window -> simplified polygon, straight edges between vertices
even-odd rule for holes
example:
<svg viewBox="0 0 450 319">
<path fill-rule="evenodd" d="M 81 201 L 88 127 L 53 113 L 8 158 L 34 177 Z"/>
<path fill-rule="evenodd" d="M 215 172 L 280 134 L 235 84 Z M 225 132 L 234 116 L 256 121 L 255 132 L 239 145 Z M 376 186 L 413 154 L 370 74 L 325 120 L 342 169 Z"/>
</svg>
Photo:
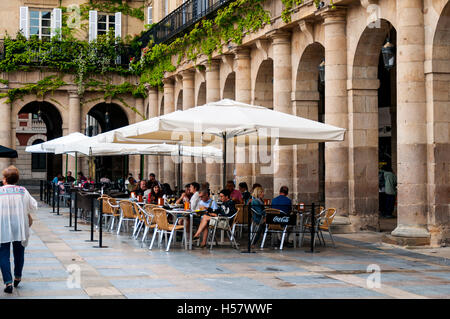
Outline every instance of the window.
<svg viewBox="0 0 450 319">
<path fill-rule="evenodd" d="M 46 170 L 46 154 L 44 153 L 32 153 L 32 171 L 41 172 Z M 44 141 L 40 139 L 36 139 L 32 144 L 33 145 L 39 144 L 44 142 Z"/>
<path fill-rule="evenodd" d="M 47 10 L 43 10 L 29 9 L 29 27 L 30 25 L 29 34 L 31 36 L 36 35 L 39 39 L 44 40 L 50 40 L 51 36 L 51 11 Z"/>
<path fill-rule="evenodd" d="M 151 24 L 153 23 L 152 20 L 153 22 L 152 16 L 153 18 L 152 13 L 152 9 L 153 9 L 151 5 L 149 8 L 148 6 L 147 17 L 147 24 Z"/>
<path fill-rule="evenodd" d="M 115 15 L 102 14 L 98 14 L 97 27 L 97 33 L 98 35 L 105 34 L 110 30 L 112 29 L 114 32 L 115 28 Z"/>
</svg>

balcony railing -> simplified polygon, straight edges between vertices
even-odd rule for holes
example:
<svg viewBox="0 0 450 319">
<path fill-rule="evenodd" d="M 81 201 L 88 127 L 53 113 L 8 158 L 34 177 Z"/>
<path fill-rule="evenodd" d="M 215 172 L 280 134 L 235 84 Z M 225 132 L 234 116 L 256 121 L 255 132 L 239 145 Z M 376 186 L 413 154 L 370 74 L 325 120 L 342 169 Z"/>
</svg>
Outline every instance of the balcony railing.
<svg viewBox="0 0 450 319">
<path fill-rule="evenodd" d="M 233 1 L 234 0 L 188 0 L 155 25 L 146 33 L 140 38 L 144 48 L 152 38 L 155 44 L 167 42 L 186 30 L 204 17 L 210 15 L 225 5 Z"/>
</svg>

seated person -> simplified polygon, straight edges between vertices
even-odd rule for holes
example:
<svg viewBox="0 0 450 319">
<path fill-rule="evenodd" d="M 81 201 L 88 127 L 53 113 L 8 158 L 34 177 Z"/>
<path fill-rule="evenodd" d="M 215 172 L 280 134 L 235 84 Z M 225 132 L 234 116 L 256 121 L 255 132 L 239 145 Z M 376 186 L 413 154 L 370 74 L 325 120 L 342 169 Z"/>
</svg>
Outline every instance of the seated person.
<svg viewBox="0 0 450 319">
<path fill-rule="evenodd" d="M 148 190 L 147 186 L 147 182 L 145 180 L 141 180 L 139 183 L 138 188 L 136 190 L 136 196 L 140 195 L 143 196 L 144 196 L 146 191 Z"/>
<path fill-rule="evenodd" d="M 248 190 L 248 187 L 246 182 L 240 182 L 238 186 L 240 191 L 242 195 L 242 197 L 244 204 L 248 204 L 249 199 L 251 198 L 251 194 Z"/>
<path fill-rule="evenodd" d="M 130 193 L 137 190 L 138 186 L 138 184 L 137 184 L 135 179 L 134 179 L 131 175 L 128 179 L 127 189 L 129 193 Z"/>
<path fill-rule="evenodd" d="M 158 200 L 159 198 L 163 198 L 163 193 L 160 188 L 158 184 L 155 184 L 153 187 L 149 197 L 147 197 L 147 201 L 148 203 L 158 205 Z"/>
<path fill-rule="evenodd" d="M 230 198 L 237 204 L 243 203 L 243 200 L 241 192 L 235 189 L 235 184 L 232 180 L 228 180 L 226 184 L 226 189 L 230 191 Z"/>
<path fill-rule="evenodd" d="M 196 182 L 194 182 L 190 184 L 190 192 L 192 195 L 192 197 L 190 199 L 190 209 L 193 211 L 199 209 L 200 196 L 199 195 L 200 185 Z"/>
<path fill-rule="evenodd" d="M 176 201 L 176 204 L 182 204 L 180 203 L 190 202 L 190 200 L 193 194 L 190 191 L 190 184 L 186 184 L 185 186 L 185 190 L 181 195 Z"/>
<path fill-rule="evenodd" d="M 57 184 L 59 189 L 59 194 L 61 195 L 65 193 L 64 181 L 64 177 L 59 175 Z"/>
<path fill-rule="evenodd" d="M 100 179 L 100 183 L 103 183 L 108 184 L 106 183 L 111 183 L 111 180 L 106 176 L 105 176 Z"/>
<path fill-rule="evenodd" d="M 207 214 L 203 215 L 198 229 L 195 235 L 194 234 L 194 239 L 199 238 L 201 234 L 203 234 L 202 238 L 201 247 L 205 247 L 206 245 L 208 230 L 209 221 L 211 217 L 222 216 L 230 217 L 236 213 L 235 203 L 230 198 L 230 194 L 229 190 L 222 190 L 220 193 L 220 198 L 223 204 L 219 208 L 212 199 L 209 198 L 209 190 L 204 190 L 200 192 L 201 200 L 200 204 L 200 208 L 205 209 L 209 212 Z M 216 208 L 214 208 L 214 203 Z M 205 205 L 208 204 L 208 207 Z"/>
<path fill-rule="evenodd" d="M 86 180 L 82 182 L 82 188 L 86 190 L 89 190 L 94 188 L 95 187 L 95 183 L 90 175 Z"/>
<path fill-rule="evenodd" d="M 251 201 L 251 209 L 253 222 L 257 225 L 260 225 L 253 241 L 252 245 L 253 249 L 260 237 L 265 228 L 265 215 L 266 215 L 263 198 L 264 198 L 264 191 L 262 187 L 256 186 L 253 191 Z"/>
<path fill-rule="evenodd" d="M 292 200 L 287 197 L 288 193 L 288 187 L 283 185 L 280 189 L 279 193 L 280 195 L 276 197 L 272 200 L 272 204 L 271 207 L 277 209 L 281 211 L 285 214 L 288 215 L 291 213 L 292 209 Z"/>
<path fill-rule="evenodd" d="M 70 171 L 68 171 L 67 176 L 67 181 L 68 183 L 72 183 L 76 180 L 75 179 L 72 175 L 72 172 Z"/>
</svg>

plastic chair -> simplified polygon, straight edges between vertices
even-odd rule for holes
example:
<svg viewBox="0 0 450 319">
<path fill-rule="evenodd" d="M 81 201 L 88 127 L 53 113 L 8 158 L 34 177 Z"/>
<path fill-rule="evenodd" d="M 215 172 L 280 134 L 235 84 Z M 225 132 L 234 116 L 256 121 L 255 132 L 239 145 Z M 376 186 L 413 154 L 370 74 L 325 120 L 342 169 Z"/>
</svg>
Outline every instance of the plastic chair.
<svg viewBox="0 0 450 319">
<path fill-rule="evenodd" d="M 124 221 L 135 221 L 133 235 L 136 230 L 136 225 L 138 220 L 138 216 L 136 212 L 132 202 L 128 200 L 123 200 L 119 202 L 120 210 L 120 218 L 118 227 L 117 231 L 117 235 L 119 234 L 121 229 L 122 223 Z"/>
<path fill-rule="evenodd" d="M 176 219 L 174 224 L 169 224 L 167 218 L 167 213 L 164 209 L 160 208 L 154 208 L 153 210 L 154 214 L 154 218 L 156 223 L 156 225 L 151 243 L 149 249 L 152 249 L 156 236 L 159 232 L 159 239 L 158 243 L 160 247 L 163 233 L 166 237 L 169 232 L 170 234 L 169 240 L 167 243 L 167 236 L 166 239 L 166 251 L 169 251 L 172 239 L 175 232 L 178 231 L 183 230 L 183 234 L 184 230 L 184 225 L 177 225 L 178 219 Z M 185 233 L 183 236 L 186 241 Z"/>
<path fill-rule="evenodd" d="M 264 245 L 267 234 L 269 233 L 273 234 L 278 233 L 282 233 L 282 237 L 280 245 L 280 250 L 284 249 L 283 248 L 284 240 L 285 238 L 288 225 L 285 225 L 283 228 L 281 225 L 277 224 L 268 224 L 266 223 L 265 231 L 261 245 L 261 248 L 264 248 Z M 274 214 L 278 215 L 281 214 L 281 211 L 277 209 L 271 208 L 266 208 L 266 214 Z M 273 242 L 273 238 L 272 236 L 272 240 Z"/>
<path fill-rule="evenodd" d="M 148 232 L 150 229 L 154 229 L 156 226 L 153 209 L 154 210 L 156 208 L 160 208 L 156 205 L 151 204 L 147 204 L 144 206 L 144 210 L 147 217 L 144 221 L 145 228 L 144 233 L 142 238 L 142 242 L 144 242 L 146 237 L 147 237 Z"/>
<path fill-rule="evenodd" d="M 231 243 L 232 247 L 234 246 L 237 250 L 238 249 L 238 245 L 233 235 L 233 231 L 230 225 L 230 221 L 235 219 L 235 218 L 239 212 L 239 208 L 236 213 L 229 217 L 223 216 L 219 216 L 217 217 L 218 219 L 214 226 L 209 225 L 208 228 L 208 239 L 206 240 L 210 240 L 210 251 L 212 248 L 215 240 L 215 242 L 217 242 L 216 237 L 216 231 L 218 228 L 219 223 L 221 220 L 226 221 L 226 226 L 223 228 L 219 228 L 227 232 L 227 234 Z"/>
</svg>

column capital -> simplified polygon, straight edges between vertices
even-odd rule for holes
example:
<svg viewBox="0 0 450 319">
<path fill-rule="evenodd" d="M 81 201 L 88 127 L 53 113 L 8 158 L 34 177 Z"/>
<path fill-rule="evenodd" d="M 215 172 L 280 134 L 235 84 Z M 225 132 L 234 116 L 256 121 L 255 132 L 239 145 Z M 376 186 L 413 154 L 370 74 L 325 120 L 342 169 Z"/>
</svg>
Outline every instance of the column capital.
<svg viewBox="0 0 450 319">
<path fill-rule="evenodd" d="M 235 56 L 235 60 L 246 59 L 250 59 L 250 57 L 251 49 L 247 47 L 239 47 L 232 50 L 232 52 Z"/>
<path fill-rule="evenodd" d="M 80 97 L 77 90 L 70 90 L 68 91 L 67 91 L 69 95 L 69 98 L 80 98 Z"/>
<path fill-rule="evenodd" d="M 150 93 L 150 92 L 154 93 L 153 92 L 157 93 L 158 91 L 158 87 L 153 86 L 148 83 L 144 84 L 145 89 Z"/>
<path fill-rule="evenodd" d="M 174 85 L 174 79 L 172 78 L 163 78 L 162 80 L 164 87 L 164 88 L 169 87 L 173 87 Z"/>
<path fill-rule="evenodd" d="M 271 31 L 266 34 L 268 38 L 270 38 L 274 44 L 290 43 L 291 35 L 292 34 L 290 31 L 280 30 L 274 30 L 272 31 Z"/>
<path fill-rule="evenodd" d="M 335 23 L 345 24 L 346 22 L 347 15 L 347 11 L 346 7 L 339 6 L 331 7 L 329 6 L 324 8 L 317 14 L 324 19 L 324 25 L 331 24 L 337 24 Z"/>
<path fill-rule="evenodd" d="M 179 73 L 182 77 L 182 80 L 193 80 L 195 76 L 195 71 L 193 69 L 189 69 L 187 70 L 183 70 Z"/>
<path fill-rule="evenodd" d="M 206 68 L 206 72 L 218 71 L 220 68 L 221 59 L 211 59 L 210 61 L 208 60 L 205 61 L 201 64 L 204 65 Z"/>
</svg>

